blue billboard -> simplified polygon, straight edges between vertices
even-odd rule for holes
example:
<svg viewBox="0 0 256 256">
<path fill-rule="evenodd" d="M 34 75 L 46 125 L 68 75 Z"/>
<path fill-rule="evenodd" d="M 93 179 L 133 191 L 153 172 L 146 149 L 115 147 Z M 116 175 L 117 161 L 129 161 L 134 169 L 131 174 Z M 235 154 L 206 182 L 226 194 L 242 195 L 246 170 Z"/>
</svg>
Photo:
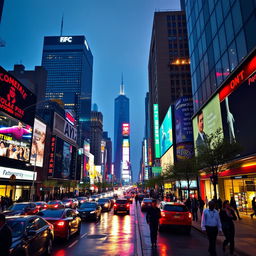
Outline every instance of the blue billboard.
<svg viewBox="0 0 256 256">
<path fill-rule="evenodd" d="M 160 127 L 160 141 L 161 157 L 173 144 L 173 140 L 172 121 L 172 106 L 170 106 Z"/>
<path fill-rule="evenodd" d="M 193 114 L 193 103 L 192 98 L 183 96 L 176 101 L 175 108 L 175 114 L 174 112 L 175 118 L 176 139 L 176 144 L 190 142 L 194 141 L 193 140 L 193 131 L 192 122 L 191 118 Z"/>
</svg>

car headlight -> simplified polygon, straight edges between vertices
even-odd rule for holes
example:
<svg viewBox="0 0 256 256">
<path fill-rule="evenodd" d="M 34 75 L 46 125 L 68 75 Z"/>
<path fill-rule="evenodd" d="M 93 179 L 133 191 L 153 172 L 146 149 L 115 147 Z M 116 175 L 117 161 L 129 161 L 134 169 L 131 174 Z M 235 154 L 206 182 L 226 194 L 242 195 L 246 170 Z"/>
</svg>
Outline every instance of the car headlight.
<svg viewBox="0 0 256 256">
<path fill-rule="evenodd" d="M 91 211 L 90 214 L 94 214 L 95 212 L 96 211 Z"/>
<path fill-rule="evenodd" d="M 105 203 L 104 206 L 107 207 L 110 205 L 107 203 Z"/>
</svg>

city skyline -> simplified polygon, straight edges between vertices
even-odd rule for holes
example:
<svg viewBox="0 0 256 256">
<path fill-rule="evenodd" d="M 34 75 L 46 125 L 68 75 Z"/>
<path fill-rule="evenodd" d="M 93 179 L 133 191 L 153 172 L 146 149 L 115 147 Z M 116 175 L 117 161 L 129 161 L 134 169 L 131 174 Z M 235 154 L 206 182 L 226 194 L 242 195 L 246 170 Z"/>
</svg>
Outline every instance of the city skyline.
<svg viewBox="0 0 256 256">
<path fill-rule="evenodd" d="M 69 1 L 46 1 L 39 3 L 27 0 L 22 2 L 16 2 L 14 7 L 9 1 L 5 2 L 0 30 L 2 39 L 6 41 L 6 48 L 0 48 L 1 65 L 8 70 L 12 69 L 14 64 L 22 62 L 28 70 L 41 63 L 44 36 L 56 36 L 60 32 L 62 15 L 64 15 L 63 35 L 85 35 L 95 59 L 94 65 L 92 102 L 97 103 L 104 116 L 104 130 L 108 131 L 112 140 L 114 132 L 114 98 L 119 94 L 120 74 L 124 72 L 124 83 L 126 87 L 126 94 L 131 100 L 131 128 L 132 132 L 131 139 L 131 160 L 133 164 L 133 176 L 136 181 L 139 167 L 140 142 L 143 138 L 144 124 L 144 97 L 148 87 L 148 76 L 147 67 L 154 10 L 171 9 L 179 10 L 179 1 L 154 0 L 121 2 L 114 0 L 109 2 L 101 1 L 100 9 L 98 3 L 78 1 L 76 5 L 70 6 Z M 37 14 L 31 17 L 31 13 Z M 97 12 L 97 19 L 94 17 Z"/>
</svg>

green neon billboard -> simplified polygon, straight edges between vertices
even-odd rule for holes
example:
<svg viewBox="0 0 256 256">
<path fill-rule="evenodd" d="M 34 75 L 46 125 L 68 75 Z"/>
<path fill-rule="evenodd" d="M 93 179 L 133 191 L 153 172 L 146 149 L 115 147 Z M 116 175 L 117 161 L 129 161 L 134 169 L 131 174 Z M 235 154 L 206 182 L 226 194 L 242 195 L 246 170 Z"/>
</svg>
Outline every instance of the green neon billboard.
<svg viewBox="0 0 256 256">
<path fill-rule="evenodd" d="M 153 106 L 154 122 L 154 134 L 155 144 L 154 142 L 155 146 L 155 156 L 156 158 L 160 158 L 160 145 L 159 128 L 159 119 L 158 104 L 154 104 Z"/>
</svg>

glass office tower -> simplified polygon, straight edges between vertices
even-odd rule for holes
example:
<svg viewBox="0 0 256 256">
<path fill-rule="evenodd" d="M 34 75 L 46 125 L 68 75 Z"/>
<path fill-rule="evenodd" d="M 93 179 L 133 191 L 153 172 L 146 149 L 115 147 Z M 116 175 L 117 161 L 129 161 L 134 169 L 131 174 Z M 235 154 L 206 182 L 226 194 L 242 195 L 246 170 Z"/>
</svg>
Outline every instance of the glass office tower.
<svg viewBox="0 0 256 256">
<path fill-rule="evenodd" d="M 75 114 L 79 127 L 81 143 L 82 144 L 84 138 L 89 138 L 90 126 L 91 101 L 92 95 L 92 84 L 93 62 L 93 56 L 86 40 L 84 36 L 62 36 L 58 37 L 54 36 L 44 38 L 43 54 L 42 59 L 42 66 L 47 70 L 48 74 L 45 99 L 59 99 L 63 101 L 65 109 L 72 110 Z"/>
<path fill-rule="evenodd" d="M 234 70 L 256 45 L 255 29 L 256 25 L 256 2 L 252 0 L 193 0 L 185 0 L 185 6 L 189 39 L 189 45 L 191 65 L 192 86 L 192 90 L 194 102 L 194 112 L 196 113 L 200 108 L 220 86 L 227 76 Z"/>
</svg>

